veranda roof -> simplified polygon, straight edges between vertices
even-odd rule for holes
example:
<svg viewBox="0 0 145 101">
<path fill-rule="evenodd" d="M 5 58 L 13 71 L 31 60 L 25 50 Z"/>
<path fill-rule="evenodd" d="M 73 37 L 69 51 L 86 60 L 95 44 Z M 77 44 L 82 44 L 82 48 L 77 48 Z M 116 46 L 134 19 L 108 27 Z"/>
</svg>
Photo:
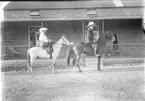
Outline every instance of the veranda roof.
<svg viewBox="0 0 145 101">
<path fill-rule="evenodd" d="M 119 1 L 117 0 L 94 0 L 92 1 L 40 1 L 42 2 L 38 1 L 30 1 L 32 2 L 28 1 L 24 2 L 25 1 L 21 2 L 20 1 L 18 2 L 11 2 L 6 6 L 5 6 L 4 10 L 8 10 L 21 9 L 53 9 L 68 8 L 94 8 L 105 7 L 103 8 L 108 7 L 120 7 L 117 5 L 123 5 L 123 7 L 132 7 L 143 6 L 143 0 L 119 0 L 121 2 L 117 2 L 118 4 L 115 3 L 115 1 Z"/>
</svg>

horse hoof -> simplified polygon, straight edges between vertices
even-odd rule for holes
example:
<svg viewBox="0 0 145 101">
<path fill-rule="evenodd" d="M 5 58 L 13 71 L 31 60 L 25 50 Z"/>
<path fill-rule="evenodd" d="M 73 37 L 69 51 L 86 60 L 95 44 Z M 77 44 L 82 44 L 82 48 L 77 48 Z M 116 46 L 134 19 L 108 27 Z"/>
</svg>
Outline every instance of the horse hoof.
<svg viewBox="0 0 145 101">
<path fill-rule="evenodd" d="M 54 71 L 51 73 L 56 73 L 56 71 Z"/>
<path fill-rule="evenodd" d="M 97 69 L 97 71 L 101 71 L 101 69 Z"/>
<path fill-rule="evenodd" d="M 34 75 L 34 73 L 31 73 L 31 75 Z"/>
<path fill-rule="evenodd" d="M 79 70 L 80 73 L 83 73 L 81 72 L 83 71 Z"/>
<path fill-rule="evenodd" d="M 30 72 L 32 73 L 27 73 L 30 75 L 34 75 L 34 73 Z"/>
<path fill-rule="evenodd" d="M 73 71 L 73 73 L 76 73 L 76 71 Z"/>
</svg>

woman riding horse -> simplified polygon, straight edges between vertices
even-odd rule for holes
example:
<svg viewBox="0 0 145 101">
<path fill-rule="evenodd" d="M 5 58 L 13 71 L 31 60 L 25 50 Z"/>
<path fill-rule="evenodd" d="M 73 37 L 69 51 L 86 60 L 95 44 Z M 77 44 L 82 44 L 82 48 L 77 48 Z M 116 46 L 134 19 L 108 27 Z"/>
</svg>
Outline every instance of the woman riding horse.
<svg viewBox="0 0 145 101">
<path fill-rule="evenodd" d="M 27 50 L 27 57 L 28 61 L 27 62 L 28 74 L 32 74 L 31 75 L 33 74 L 32 69 L 34 62 L 35 59 L 40 58 L 45 59 L 43 58 L 48 59 L 50 59 L 50 54 L 47 53 L 46 49 L 44 49 L 40 47 L 36 47 L 38 46 L 30 48 Z M 68 46 L 72 44 L 63 36 L 61 36 L 59 40 L 52 45 L 52 47 L 54 50 L 52 53 L 52 65 L 49 66 L 49 68 L 50 66 L 54 74 L 55 72 L 54 67 L 55 69 L 56 60 L 58 57 L 60 53 L 60 49 L 61 50 L 63 45 L 64 45 Z"/>
<path fill-rule="evenodd" d="M 46 33 L 45 33 L 47 30 L 47 28 L 41 28 L 39 29 L 40 33 L 39 39 L 40 43 L 40 47 L 47 50 L 47 53 L 50 54 L 50 58 L 52 59 L 52 52 L 53 50 L 52 45 L 53 41 L 51 39 L 47 38 Z"/>
</svg>

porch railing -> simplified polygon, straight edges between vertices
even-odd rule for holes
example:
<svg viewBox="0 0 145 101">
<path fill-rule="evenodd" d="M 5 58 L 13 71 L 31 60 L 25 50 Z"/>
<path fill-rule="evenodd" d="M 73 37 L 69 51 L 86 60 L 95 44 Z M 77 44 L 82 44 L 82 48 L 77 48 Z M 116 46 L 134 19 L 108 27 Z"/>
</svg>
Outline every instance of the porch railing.
<svg viewBox="0 0 145 101">
<path fill-rule="evenodd" d="M 145 58 L 145 44 L 141 44 L 138 43 L 134 44 L 121 44 L 111 45 L 113 44 L 107 45 L 107 46 L 105 50 L 106 50 L 104 54 L 104 58 L 115 58 L 113 57 L 120 58 Z M 1 46 L 1 59 L 4 60 L 23 60 L 27 59 L 27 49 L 29 48 L 28 45 L 15 45 L 13 46 Z M 61 58 L 65 59 L 66 57 L 65 58 L 67 51 L 68 47 L 63 47 L 62 51 L 61 52 L 59 57 L 57 58 Z"/>
</svg>

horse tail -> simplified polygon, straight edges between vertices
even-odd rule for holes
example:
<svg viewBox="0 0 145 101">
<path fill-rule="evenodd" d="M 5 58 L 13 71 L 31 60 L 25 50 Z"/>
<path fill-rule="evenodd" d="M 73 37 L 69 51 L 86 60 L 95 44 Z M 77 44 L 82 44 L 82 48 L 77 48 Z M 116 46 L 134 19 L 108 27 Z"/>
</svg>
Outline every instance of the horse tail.
<svg viewBox="0 0 145 101">
<path fill-rule="evenodd" d="M 67 67 L 68 65 L 69 67 L 70 61 L 71 54 L 72 56 L 74 52 L 73 47 L 74 46 L 71 46 L 68 51 L 66 59 L 67 63 Z"/>
</svg>

